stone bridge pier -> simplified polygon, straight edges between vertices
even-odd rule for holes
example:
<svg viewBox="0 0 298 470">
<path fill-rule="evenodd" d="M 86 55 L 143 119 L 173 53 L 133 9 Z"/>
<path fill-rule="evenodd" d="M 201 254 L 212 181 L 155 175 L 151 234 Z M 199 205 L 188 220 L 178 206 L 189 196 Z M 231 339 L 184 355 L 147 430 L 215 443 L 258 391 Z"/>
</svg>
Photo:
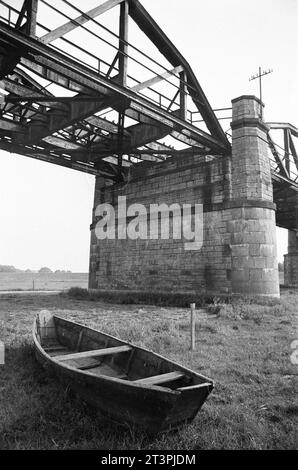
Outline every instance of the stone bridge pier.
<svg viewBox="0 0 298 470">
<path fill-rule="evenodd" d="M 233 106 L 232 137 L 232 158 L 231 185 L 232 189 L 231 200 L 231 220 L 229 224 L 231 237 L 231 289 L 233 293 L 260 295 L 279 296 L 279 283 L 277 265 L 277 243 L 276 238 L 275 205 L 273 201 L 273 191 L 267 141 L 267 134 L 268 130 L 261 118 L 262 114 L 263 103 L 254 96 L 243 96 L 232 101 Z"/>
<path fill-rule="evenodd" d="M 284 257 L 285 285 L 298 287 L 298 230 L 289 230 L 288 235 L 288 253 Z"/>
<path fill-rule="evenodd" d="M 91 244 L 89 288 L 103 290 L 147 291 L 169 293 L 228 293 L 252 295 L 279 296 L 275 211 L 267 139 L 267 128 L 261 117 L 262 102 L 253 96 L 242 96 L 233 100 L 232 141 L 232 155 L 204 156 L 197 153 L 174 156 L 162 162 L 145 162 L 132 166 L 127 184 L 108 185 L 102 177 L 96 179 L 93 218 L 91 229 Z M 189 203 L 194 209 L 196 204 L 203 206 L 203 244 L 197 252 L 185 250 L 185 239 L 164 239 L 154 232 L 154 237 L 126 239 L 122 236 L 108 239 L 99 240 L 96 234 L 97 223 L 96 208 L 99 204 L 110 203 L 117 214 L 119 197 L 126 196 L 127 208 L 136 203 L 149 208 L 150 204 L 184 205 Z M 121 214 L 121 223 L 130 224 L 133 218 L 131 213 Z M 172 212 L 170 227 L 174 224 L 175 216 Z M 295 256 L 298 264 L 298 250 Z M 295 238 L 295 251 L 298 246 Z"/>
</svg>

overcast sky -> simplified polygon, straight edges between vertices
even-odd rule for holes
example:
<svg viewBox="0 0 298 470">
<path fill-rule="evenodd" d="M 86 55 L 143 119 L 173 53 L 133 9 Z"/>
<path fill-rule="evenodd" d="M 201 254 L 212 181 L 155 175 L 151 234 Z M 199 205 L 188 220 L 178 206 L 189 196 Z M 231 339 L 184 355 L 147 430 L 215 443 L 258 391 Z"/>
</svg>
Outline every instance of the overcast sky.
<svg viewBox="0 0 298 470">
<path fill-rule="evenodd" d="M 265 120 L 287 122 L 298 124 L 297 104 L 298 100 L 297 84 L 298 80 L 297 47 L 298 0 L 184 0 L 142 0 L 143 4 L 191 65 L 205 93 L 213 108 L 229 107 L 233 98 L 243 94 L 258 94 L 258 81 L 249 82 L 249 77 L 257 72 L 259 65 L 266 69 L 273 69 L 273 73 L 265 77 L 263 83 L 263 99 L 266 105 Z M 10 264 L 22 268 L 37 269 L 46 265 L 54 269 L 69 269 L 76 272 L 88 271 L 91 214 L 93 202 L 94 177 L 71 170 L 0 151 L 0 264 Z M 280 261 L 287 250 L 285 231 L 278 230 L 278 252 Z M 95 0 L 76 2 L 86 11 L 94 6 Z M 141 40 L 138 36 L 138 47 L 142 48 Z M 130 43 L 135 41 L 130 37 Z"/>
</svg>

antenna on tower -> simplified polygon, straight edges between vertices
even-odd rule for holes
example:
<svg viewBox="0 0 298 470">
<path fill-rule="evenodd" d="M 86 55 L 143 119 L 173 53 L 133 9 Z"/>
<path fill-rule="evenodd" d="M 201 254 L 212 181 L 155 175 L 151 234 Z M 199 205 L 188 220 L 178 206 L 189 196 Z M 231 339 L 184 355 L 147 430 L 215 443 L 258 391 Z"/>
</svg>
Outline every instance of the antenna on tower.
<svg viewBox="0 0 298 470">
<path fill-rule="evenodd" d="M 248 80 L 251 81 L 257 79 L 259 79 L 260 101 L 262 102 L 262 77 L 273 72 L 273 70 L 271 69 L 266 70 L 268 71 L 262 71 L 261 67 L 259 67 L 259 71 L 257 74 L 250 76 L 252 77 Z M 262 112 L 263 114 L 262 105 L 261 107 L 261 120 L 262 118 Z"/>
</svg>

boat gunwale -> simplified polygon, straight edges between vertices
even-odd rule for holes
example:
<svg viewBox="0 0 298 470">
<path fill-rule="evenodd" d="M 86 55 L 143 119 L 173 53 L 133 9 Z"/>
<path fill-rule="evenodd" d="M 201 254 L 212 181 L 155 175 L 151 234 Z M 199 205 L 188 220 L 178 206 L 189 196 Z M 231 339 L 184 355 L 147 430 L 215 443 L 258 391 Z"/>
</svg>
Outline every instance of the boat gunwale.
<svg viewBox="0 0 298 470">
<path fill-rule="evenodd" d="M 47 353 L 38 340 L 37 335 L 37 315 L 34 320 L 32 333 L 35 346 L 43 357 L 44 356 L 46 360 L 53 363 L 62 369 L 65 369 L 74 372 L 82 377 L 89 377 L 96 381 L 112 382 L 121 385 L 125 385 L 129 388 L 132 387 L 137 389 L 150 390 L 162 393 L 179 396 L 184 395 L 182 394 L 188 390 L 186 386 L 183 391 L 178 389 L 174 390 L 170 388 L 161 386 L 142 384 L 110 376 L 102 375 L 97 376 L 86 370 L 81 370 L 73 366 L 66 364 L 55 359 L 55 356 L 51 356 Z M 204 382 L 196 385 L 201 388 L 206 387 L 211 387 L 211 391 L 214 386 L 214 381 L 167 358 L 151 350 L 135 345 L 131 343 L 125 342 L 118 338 L 96 329 L 56 315 L 52 315 L 53 317 L 68 323 L 74 324 L 80 327 L 106 336 L 122 344 L 144 352 L 152 354 L 156 357 L 167 362 L 192 375 L 204 380 Z"/>
</svg>

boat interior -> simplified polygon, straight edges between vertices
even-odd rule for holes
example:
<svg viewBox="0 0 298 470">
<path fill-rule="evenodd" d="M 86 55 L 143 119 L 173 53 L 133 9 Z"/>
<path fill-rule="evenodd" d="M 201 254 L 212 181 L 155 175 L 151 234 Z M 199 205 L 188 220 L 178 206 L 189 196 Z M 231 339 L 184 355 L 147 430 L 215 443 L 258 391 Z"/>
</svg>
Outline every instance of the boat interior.
<svg viewBox="0 0 298 470">
<path fill-rule="evenodd" d="M 205 378 L 191 372 L 149 351 L 132 346 L 111 336 L 58 317 L 41 312 L 37 317 L 36 328 L 36 336 L 41 346 L 46 353 L 63 365 L 87 372 L 95 376 L 106 376 L 132 382 L 140 385 L 164 387 L 174 390 L 180 390 L 207 385 Z"/>
</svg>

